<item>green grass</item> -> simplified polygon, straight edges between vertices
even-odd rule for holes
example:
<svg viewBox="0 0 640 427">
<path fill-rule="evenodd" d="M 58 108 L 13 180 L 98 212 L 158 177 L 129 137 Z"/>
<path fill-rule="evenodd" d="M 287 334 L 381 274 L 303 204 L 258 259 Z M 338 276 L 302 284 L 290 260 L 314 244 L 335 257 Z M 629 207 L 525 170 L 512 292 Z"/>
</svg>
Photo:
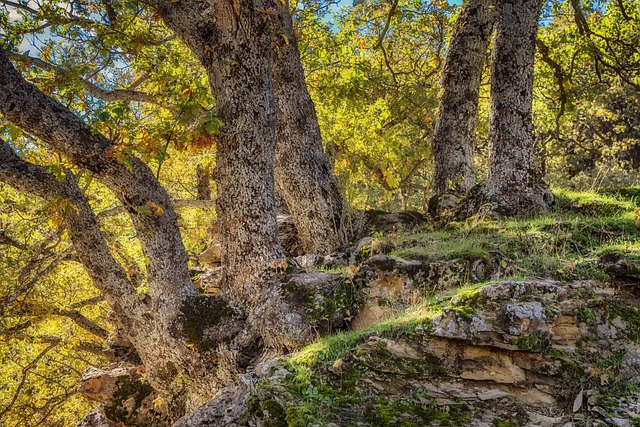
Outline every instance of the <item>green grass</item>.
<svg viewBox="0 0 640 427">
<path fill-rule="evenodd" d="M 476 216 L 461 222 L 451 222 L 434 231 L 401 235 L 394 240 L 397 248 L 391 255 L 408 259 L 431 260 L 485 260 L 487 265 L 499 266 L 501 278 L 553 277 L 559 279 L 610 279 L 598 265 L 600 258 L 608 254 L 640 260 L 640 228 L 637 224 L 639 188 L 633 191 L 606 194 L 555 190 L 556 202 L 552 211 L 541 217 L 498 220 Z M 274 390 L 269 382 L 261 383 L 264 395 L 258 406 L 262 412 L 277 414 L 270 425 L 306 426 L 310 423 L 336 422 L 339 412 L 348 418 L 338 418 L 346 425 L 356 425 L 348 420 L 349 408 L 357 408 L 371 425 L 388 426 L 409 426 L 429 425 L 437 420 L 440 425 L 465 425 L 471 415 L 465 407 L 454 405 L 448 414 L 415 391 L 395 400 L 381 395 L 373 396 L 366 393 L 366 379 L 376 375 L 364 361 L 371 360 L 393 365 L 396 361 L 386 359 L 384 346 L 372 349 L 368 339 L 372 336 L 408 338 L 430 330 L 433 318 L 446 310 L 454 310 L 462 316 L 473 316 L 481 287 L 487 282 L 465 285 L 446 292 L 436 292 L 405 312 L 361 330 L 340 332 L 321 339 L 283 360 L 283 364 L 291 374 Z M 593 367 L 608 374 L 614 384 L 622 353 L 594 354 L 578 351 L 572 354 L 556 354 L 567 373 L 567 386 L 572 387 L 579 384 L 597 387 L 601 379 L 585 374 L 585 368 Z M 545 344 L 541 336 L 522 337 L 517 344 L 523 350 L 539 351 Z M 419 370 L 405 360 L 407 371 L 400 371 L 405 375 L 437 373 L 441 366 L 430 366 L 423 360 Z M 631 333 L 637 333 L 640 316 L 635 310 L 619 314 L 633 326 Z M 501 427 L 518 426 L 516 421 L 497 419 L 495 425 Z M 338 372 L 333 366 L 347 359 L 350 364 Z M 590 311 L 576 314 L 589 321 Z M 272 396 L 281 396 L 278 404 Z M 342 268 L 340 274 L 352 273 Z"/>
<path fill-rule="evenodd" d="M 540 217 L 498 220 L 476 216 L 461 222 L 450 222 L 435 232 L 401 235 L 395 241 L 397 248 L 390 255 L 408 259 L 423 260 L 449 260 L 453 259 L 498 261 L 501 265 L 500 276 L 551 277 L 558 279 L 592 279 L 607 280 L 606 274 L 597 267 L 598 258 L 607 251 L 617 250 L 635 258 L 640 258 L 640 231 L 636 196 L 627 197 L 589 192 L 576 192 L 556 190 L 556 202 L 551 212 Z"/>
</svg>

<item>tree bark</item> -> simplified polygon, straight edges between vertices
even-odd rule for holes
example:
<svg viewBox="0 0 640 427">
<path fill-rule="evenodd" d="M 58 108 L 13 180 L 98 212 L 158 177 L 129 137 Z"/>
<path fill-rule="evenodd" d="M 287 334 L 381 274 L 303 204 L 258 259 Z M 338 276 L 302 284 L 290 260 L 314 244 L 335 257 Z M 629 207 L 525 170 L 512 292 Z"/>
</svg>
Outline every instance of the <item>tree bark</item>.
<svg viewBox="0 0 640 427">
<path fill-rule="evenodd" d="M 315 108 L 308 92 L 292 21 L 288 8 L 283 8 L 280 21 L 281 29 L 271 56 L 271 67 L 278 115 L 277 120 L 275 175 L 275 181 L 285 200 L 299 234 L 303 249 L 307 253 L 328 253 L 336 249 L 341 243 L 340 229 L 343 205 L 338 185 L 331 166 L 323 149 L 322 140 Z"/>
<path fill-rule="evenodd" d="M 73 163 L 87 170 L 110 189 L 119 200 L 131 218 L 144 253 L 148 259 L 147 276 L 148 293 L 142 301 L 110 253 L 102 237 L 94 215 L 77 185 L 65 179 L 66 187 L 56 186 L 56 178 L 46 173 L 46 168 L 25 163 L 9 151 L 10 147 L 3 142 L 3 161 L 6 166 L 5 180 L 27 192 L 50 199 L 58 197 L 68 200 L 72 207 L 70 219 L 66 219 L 77 254 L 92 279 L 121 318 L 128 338 L 134 345 L 148 368 L 150 380 L 156 389 L 164 393 L 170 393 L 173 381 L 185 372 L 194 381 L 193 394 L 203 399 L 211 396 L 218 386 L 202 355 L 193 349 L 185 327 L 185 309 L 198 297 L 189 275 L 187 257 L 181 238 L 176 216 L 167 193 L 158 182 L 149 168 L 137 158 L 116 154 L 112 142 L 86 125 L 68 109 L 43 93 L 35 86 L 25 81 L 9 61 L 4 51 L 0 48 L 0 111 L 8 120 L 44 141 L 54 150 L 64 155 Z"/>
<path fill-rule="evenodd" d="M 442 75 L 442 94 L 439 101 L 439 113 L 434 132 L 433 151 L 435 164 L 434 193 L 439 194 L 451 193 L 460 196 L 464 195 L 475 185 L 474 152 L 479 92 L 489 42 L 495 19 L 495 9 L 493 0 L 466 1 L 462 6 L 451 37 Z"/>
<path fill-rule="evenodd" d="M 485 197 L 497 206 L 497 211 L 505 215 L 532 214 L 546 210 L 552 199 L 549 189 L 542 181 L 535 162 L 535 141 L 533 133 L 532 112 L 533 81 L 535 45 L 539 17 L 543 4 L 543 0 L 497 0 L 497 22 L 493 41 L 491 95 L 489 139 L 489 173 L 483 188 Z"/>
<path fill-rule="evenodd" d="M 283 257 L 284 253 L 278 244 L 273 173 L 276 141 L 275 136 L 276 113 L 270 69 L 264 53 L 270 51 L 277 33 L 274 29 L 274 19 L 279 12 L 279 5 L 270 0 L 219 0 L 208 3 L 182 1 L 178 3 L 167 0 L 150 2 L 168 26 L 174 30 L 197 56 L 206 70 L 223 127 L 217 139 L 216 170 L 214 174 L 217 184 L 217 211 L 220 227 L 224 294 L 239 307 L 260 296 L 255 287 L 260 275 L 271 261 Z"/>
</svg>

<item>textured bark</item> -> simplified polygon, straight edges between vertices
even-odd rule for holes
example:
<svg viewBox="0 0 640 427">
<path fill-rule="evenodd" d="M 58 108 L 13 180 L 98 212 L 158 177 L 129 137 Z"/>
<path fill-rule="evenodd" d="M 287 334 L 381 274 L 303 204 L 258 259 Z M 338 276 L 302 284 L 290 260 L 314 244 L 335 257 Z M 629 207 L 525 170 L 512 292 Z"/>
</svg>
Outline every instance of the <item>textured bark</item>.
<svg viewBox="0 0 640 427">
<path fill-rule="evenodd" d="M 220 227 L 224 286 L 227 297 L 240 307 L 260 296 L 254 289 L 255 283 L 269 262 L 285 255 L 278 244 L 273 173 L 275 152 L 275 102 L 269 64 L 265 59 L 265 53 L 271 50 L 276 33 L 274 23 L 279 11 L 279 5 L 269 0 L 242 0 L 234 1 L 218 0 L 207 3 L 192 1 L 173 2 L 169 0 L 151 2 L 167 25 L 175 31 L 198 57 L 201 63 L 205 67 L 223 126 L 217 142 L 215 179 L 217 183 L 217 210 Z"/>
<path fill-rule="evenodd" d="M 79 210 L 67 222 L 77 254 L 93 280 L 122 320 L 127 336 L 137 349 L 147 366 L 152 384 L 160 391 L 168 393 L 175 378 L 185 371 L 198 384 L 193 387 L 194 394 L 206 398 L 215 391 L 216 386 L 201 356 L 191 347 L 184 331 L 182 308 L 197 296 L 189 276 L 186 252 L 182 242 L 175 214 L 167 194 L 148 167 L 136 158 L 116 155 L 111 141 L 87 126 L 70 111 L 23 79 L 0 48 L 0 110 L 7 119 L 44 141 L 77 165 L 87 170 L 108 187 L 120 201 L 131 218 L 144 252 L 149 261 L 147 272 L 148 293 L 143 304 L 121 270 L 111 256 L 96 224 L 96 219 L 79 189 L 68 180 L 65 187 L 55 186 L 55 178 L 46 174 L 45 168 L 20 162 L 18 157 L 10 155 L 8 145 L 3 144 L 4 160 L 12 168 L 3 178 L 20 177 L 23 181 L 9 182 L 27 192 L 47 198 L 60 197 L 70 201 Z"/>
<path fill-rule="evenodd" d="M 342 201 L 338 186 L 330 164 L 323 150 L 322 140 L 315 108 L 307 88 L 291 17 L 286 6 L 282 12 L 280 21 L 281 29 L 271 56 L 271 64 L 277 108 L 277 137 L 275 171 L 276 184 L 281 191 L 291 214 L 302 243 L 303 249 L 306 253 L 328 253 L 336 249 L 341 242 L 340 231 L 342 208 Z"/>
<path fill-rule="evenodd" d="M 489 142 L 489 173 L 483 187 L 485 198 L 497 205 L 499 212 L 508 215 L 527 213 L 535 213 L 546 210 L 551 200 L 551 194 L 547 187 L 543 184 L 535 162 L 535 145 L 532 120 L 533 69 L 538 19 L 543 4 L 543 0 L 496 0 L 497 14 L 496 30 L 493 42 L 491 96 Z"/>
<path fill-rule="evenodd" d="M 208 168 L 204 168 L 200 165 L 198 165 L 196 170 L 197 182 L 197 200 L 211 200 L 211 194 L 210 173 Z"/>
<path fill-rule="evenodd" d="M 434 194 L 452 193 L 458 195 L 464 195 L 475 185 L 474 152 L 479 92 L 489 42 L 495 19 L 494 0 L 467 1 L 463 4 L 452 35 L 445 61 L 442 78 L 442 93 L 439 103 L 439 113 L 434 132 L 433 149 L 435 163 Z"/>
</svg>

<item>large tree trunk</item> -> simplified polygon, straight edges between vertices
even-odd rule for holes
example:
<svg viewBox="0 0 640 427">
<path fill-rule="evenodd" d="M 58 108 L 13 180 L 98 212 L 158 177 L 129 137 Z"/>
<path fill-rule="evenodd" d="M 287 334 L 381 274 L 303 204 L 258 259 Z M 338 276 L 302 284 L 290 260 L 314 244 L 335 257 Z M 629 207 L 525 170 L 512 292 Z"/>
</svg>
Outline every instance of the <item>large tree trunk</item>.
<svg viewBox="0 0 640 427">
<path fill-rule="evenodd" d="M 271 64 L 277 108 L 277 137 L 275 171 L 276 184 L 282 193 L 293 219 L 305 252 L 310 253 L 328 253 L 337 248 L 341 242 L 340 231 L 342 208 L 342 201 L 338 186 L 330 164 L 323 150 L 322 141 L 315 108 L 307 89 L 299 52 L 291 17 L 286 6 L 281 15 L 281 33 L 272 52 Z"/>
<path fill-rule="evenodd" d="M 442 78 L 442 95 L 439 101 L 439 114 L 435 127 L 433 143 L 433 152 L 435 164 L 434 193 L 439 194 L 451 193 L 458 195 L 465 195 L 475 184 L 474 153 L 479 91 L 489 42 L 495 19 L 494 0 L 467 1 L 463 4 L 452 34 L 444 66 Z"/>
<path fill-rule="evenodd" d="M 285 255 L 278 244 L 273 173 L 276 139 L 275 135 L 276 111 L 270 68 L 265 54 L 270 51 L 277 33 L 274 29 L 279 6 L 270 1 L 251 0 L 178 3 L 164 0 L 152 2 L 160 16 L 186 43 L 197 56 L 206 70 L 223 127 L 217 139 L 216 168 L 214 175 L 217 185 L 217 210 L 220 228 L 223 274 L 223 284 L 226 296 L 238 306 L 251 305 L 251 300 L 260 299 L 260 293 L 255 290 L 261 273 L 270 262 Z"/>
<path fill-rule="evenodd" d="M 497 211 L 505 215 L 532 214 L 546 210 L 552 198 L 551 193 L 541 180 L 535 161 L 535 145 L 532 120 L 532 107 L 535 43 L 540 12 L 543 4 L 543 0 L 496 0 L 497 16 L 496 29 L 493 41 L 491 96 L 489 142 L 489 173 L 483 188 L 485 197 L 497 206 Z"/>
</svg>

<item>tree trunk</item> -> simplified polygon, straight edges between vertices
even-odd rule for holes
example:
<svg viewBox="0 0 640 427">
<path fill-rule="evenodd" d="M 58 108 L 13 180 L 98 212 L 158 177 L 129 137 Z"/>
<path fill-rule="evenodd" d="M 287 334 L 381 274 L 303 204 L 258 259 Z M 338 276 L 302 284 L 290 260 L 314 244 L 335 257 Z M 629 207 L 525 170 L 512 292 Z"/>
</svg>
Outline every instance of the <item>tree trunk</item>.
<svg viewBox="0 0 640 427">
<path fill-rule="evenodd" d="M 196 168 L 197 188 L 197 200 L 211 200 L 211 177 L 209 167 L 204 168 L 200 163 Z"/>
<path fill-rule="evenodd" d="M 497 211 L 505 215 L 532 214 L 546 210 L 552 198 L 551 193 L 541 180 L 535 161 L 535 143 L 532 120 L 532 107 L 535 43 L 540 12 L 543 4 L 543 0 L 496 0 L 497 14 L 496 30 L 493 41 L 491 97 L 489 138 L 489 173 L 483 188 L 485 197 L 497 207 Z"/>
<path fill-rule="evenodd" d="M 439 113 L 434 132 L 433 149 L 435 164 L 434 193 L 439 194 L 452 193 L 460 196 L 465 194 L 475 185 L 474 152 L 479 92 L 489 42 L 495 19 L 494 0 L 467 1 L 463 4 L 452 34 L 444 66 L 442 78 L 442 93 L 439 103 Z"/>
<path fill-rule="evenodd" d="M 94 214 L 72 173 L 68 170 L 62 182 L 49 173 L 46 167 L 27 163 L 15 154 L 9 145 L 0 139 L 0 180 L 28 194 L 33 194 L 69 207 L 59 214 L 63 216 L 76 253 L 94 284 L 105 298 L 116 315 L 118 323 L 124 328 L 127 338 L 133 345 L 144 362 L 153 387 L 167 395 L 172 393 L 172 383 L 185 372 L 191 382 L 191 390 L 194 394 L 190 397 L 193 405 L 204 402 L 214 394 L 220 383 L 208 369 L 202 356 L 189 340 L 183 324 L 182 305 L 191 304 L 195 297 L 194 292 L 188 292 L 184 295 L 172 294 L 176 299 L 166 304 L 150 295 L 142 299 L 128 280 L 121 266 L 116 262 L 108 248 Z M 149 286 L 155 285 L 150 281 Z"/>
<path fill-rule="evenodd" d="M 342 208 L 342 201 L 338 186 L 330 164 L 323 150 L 322 141 L 315 108 L 307 89 L 292 20 L 286 6 L 281 15 L 281 31 L 271 55 L 271 64 L 277 108 L 277 137 L 275 171 L 276 184 L 282 193 L 293 219 L 305 253 L 328 253 L 336 249 L 341 242 L 340 231 Z"/>
<path fill-rule="evenodd" d="M 214 175 L 217 185 L 217 211 L 220 227 L 224 294 L 240 308 L 261 297 L 255 290 L 260 275 L 271 261 L 283 257 L 284 253 L 278 243 L 273 175 L 276 139 L 275 135 L 276 109 L 269 63 L 264 54 L 270 51 L 277 33 L 274 26 L 280 6 L 270 1 L 252 0 L 176 3 L 169 0 L 152 2 L 158 13 L 198 57 L 206 70 L 223 127 L 217 139 L 216 168 Z"/>
<path fill-rule="evenodd" d="M 38 173 L 39 179 L 51 183 L 48 193 L 44 187 L 35 186 L 37 179 L 31 179 L 22 189 L 46 198 L 61 197 L 77 207 L 77 215 L 73 215 L 67 222 L 75 248 L 89 275 L 117 313 L 128 338 L 134 345 L 144 362 L 154 388 L 170 395 L 173 381 L 186 373 L 193 382 L 192 395 L 195 401 L 209 398 L 217 388 L 218 381 L 208 367 L 208 357 L 200 353 L 193 346 L 195 337 L 190 333 L 188 324 L 194 317 L 190 311 L 198 297 L 189 275 L 188 260 L 182 241 L 175 213 L 168 195 L 149 168 L 137 158 L 115 153 L 114 143 L 85 124 L 69 110 L 23 79 L 8 59 L 4 51 L 0 48 L 0 112 L 10 121 L 43 141 L 74 164 L 88 171 L 111 190 L 123 205 L 131 219 L 144 253 L 149 261 L 146 273 L 148 293 L 139 297 L 118 264 L 110 255 L 94 216 L 79 189 L 55 187 L 53 183 L 56 179 L 37 169 L 29 176 L 32 167 L 7 152 L 3 161 L 13 167 L 13 176 L 22 176 L 23 180 Z"/>
</svg>

